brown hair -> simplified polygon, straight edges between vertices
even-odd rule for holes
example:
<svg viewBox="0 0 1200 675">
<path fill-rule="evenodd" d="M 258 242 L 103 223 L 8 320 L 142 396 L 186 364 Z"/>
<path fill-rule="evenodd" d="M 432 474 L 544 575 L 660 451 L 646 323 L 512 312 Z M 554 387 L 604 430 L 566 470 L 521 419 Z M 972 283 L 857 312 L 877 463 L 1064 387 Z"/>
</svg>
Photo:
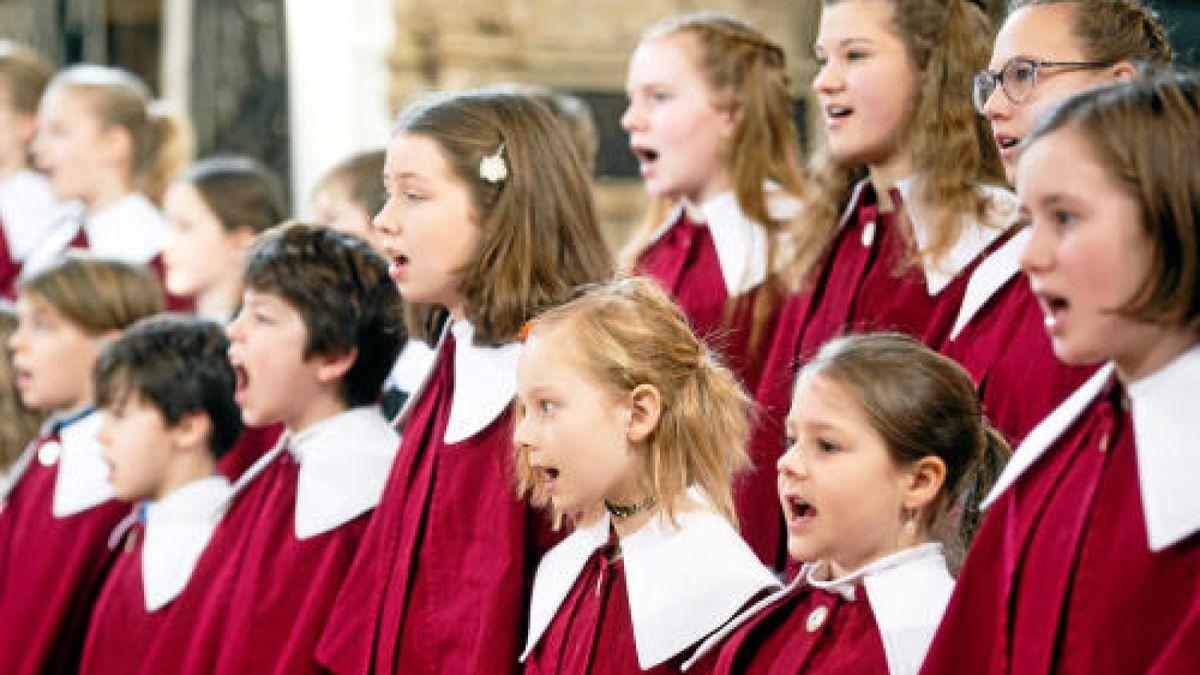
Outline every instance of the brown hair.
<svg viewBox="0 0 1200 675">
<path fill-rule="evenodd" d="M 356 205 L 371 219 L 382 210 L 387 194 L 382 178 L 386 154 L 384 150 L 374 150 L 356 154 L 341 161 L 327 172 L 318 183 L 316 190 L 320 191 L 336 186 L 343 188 L 350 200 Z"/>
<path fill-rule="evenodd" d="M 972 379 L 961 366 L 906 335 L 884 332 L 841 337 L 827 342 L 798 374 L 797 383 L 818 374 L 846 388 L 860 403 L 874 430 L 882 437 L 896 465 L 907 466 L 927 456 L 937 456 L 946 466 L 946 476 L 938 498 L 920 518 L 930 531 L 947 545 L 949 558 L 958 563 L 980 519 L 979 504 L 1002 469 L 1011 451 L 1005 439 L 984 418 Z"/>
<path fill-rule="evenodd" d="M 1154 11 L 1138 0 L 1012 0 L 1009 5 L 1009 14 L 1024 8 L 1068 4 L 1074 7 L 1070 33 L 1080 43 L 1085 60 L 1100 63 L 1116 63 L 1121 61 L 1166 64 L 1172 60 L 1172 51 L 1164 29 Z"/>
<path fill-rule="evenodd" d="M 8 345 L 10 337 L 17 327 L 17 319 L 10 305 L 0 302 L 0 420 L 4 420 L 0 427 L 0 474 L 8 469 L 17 459 L 30 441 L 34 438 L 44 417 L 43 413 L 26 407 L 22 402 L 15 385 L 15 375 L 12 362 L 13 354 Z"/>
<path fill-rule="evenodd" d="M 102 260 L 85 253 L 69 250 L 59 262 L 20 283 L 19 291 L 22 296 L 50 305 L 68 321 L 90 336 L 95 336 L 110 331 L 120 331 L 140 319 L 162 311 L 164 305 L 163 292 L 157 279 L 148 268 L 112 260 Z"/>
<path fill-rule="evenodd" d="M 1187 326 L 1200 331 L 1200 98 L 1200 81 L 1196 74 L 1165 72 L 1138 77 L 1131 81 L 1088 90 L 1068 98 L 1041 119 L 1020 147 L 1023 151 L 1047 135 L 1064 130 L 1073 130 L 1090 145 L 1095 158 L 1128 196 L 1139 204 L 1143 230 L 1152 242 L 1152 267 L 1133 298 L 1120 310 L 1123 315 L 1136 320 Z"/>
<path fill-rule="evenodd" d="M 289 222 L 270 230 L 259 237 L 248 252 L 243 278 L 245 288 L 277 296 L 300 314 L 307 332 L 304 359 L 317 354 L 334 355 L 356 352 L 354 363 L 342 378 L 341 390 L 346 406 L 362 406 L 378 401 L 383 384 L 406 338 L 403 328 L 402 304 L 397 288 L 389 276 L 387 261 L 361 238 L 329 228 L 305 223 Z"/>
<path fill-rule="evenodd" d="M 931 222 L 933 235 L 923 251 L 911 251 L 910 264 L 923 255 L 937 261 L 958 241 L 967 214 L 988 223 L 991 201 L 979 188 L 980 183 L 1004 185 L 1003 171 L 988 122 L 976 113 L 969 95 L 973 75 L 989 63 L 992 36 L 989 21 L 979 7 L 965 0 L 888 0 L 893 8 L 892 28 L 918 70 L 916 94 L 906 127 L 900 133 L 916 174 L 916 201 L 937 209 L 937 217 Z M 856 182 L 866 177 L 866 167 L 841 164 L 824 148 L 812 159 L 810 189 L 806 196 L 804 215 L 792 232 L 791 258 L 785 261 L 790 282 L 796 287 L 810 280 L 836 234 L 841 215 Z M 850 0 L 824 0 L 825 8 Z"/>
<path fill-rule="evenodd" d="M 50 82 L 49 91 L 67 89 L 84 94 L 94 113 L 104 126 L 120 126 L 129 132 L 132 144 L 131 168 L 135 187 L 154 202 L 160 204 L 167 185 L 191 162 L 193 151 L 191 131 L 185 119 L 161 102 L 151 100 L 149 89 L 140 78 L 120 68 L 87 64 L 73 66 L 58 73 Z"/>
<path fill-rule="evenodd" d="M 275 174 L 253 158 L 242 156 L 217 156 L 199 160 L 178 179 L 193 186 L 225 230 L 231 232 L 240 229 L 248 229 L 255 233 L 260 233 L 282 222 L 287 216 L 281 184 Z"/>
<path fill-rule="evenodd" d="M 479 344 L 495 345 L 513 341 L 528 318 L 540 310 L 565 300 L 576 285 L 602 280 L 611 274 L 611 258 L 600 234 L 588 176 L 563 127 L 544 106 L 529 97 L 501 88 L 483 88 L 463 92 L 428 95 L 409 106 L 401 115 L 395 133 L 419 136 L 435 141 L 457 179 L 467 188 L 472 210 L 482 234 L 480 247 L 462 271 L 459 290 Z M 407 302 L 410 334 L 432 343 L 446 316 L 445 308 Z M 507 176 L 493 182 L 481 177 L 481 161 L 497 155 L 504 161 Z"/>
<path fill-rule="evenodd" d="M 52 68 L 48 61 L 37 52 L 23 45 L 7 40 L 0 40 L 0 76 L 7 87 L 13 109 L 19 113 L 32 116 L 36 115 L 39 101 L 52 73 Z"/>
<path fill-rule="evenodd" d="M 583 354 L 584 366 L 595 380 L 624 394 L 643 384 L 657 388 L 663 404 L 658 428 L 651 436 L 643 458 L 648 494 L 664 507 L 672 520 L 687 499 L 686 492 L 692 485 L 702 488 L 717 512 L 736 525 L 731 486 L 734 474 L 751 466 L 747 451 L 751 402 L 736 378 L 692 332 L 682 311 L 656 283 L 646 278 L 630 278 L 588 288 L 578 297 L 537 317 L 531 328 L 536 334 L 562 327 L 561 339 L 568 340 Z M 519 495 L 529 496 L 536 505 L 545 505 L 549 499 L 539 493 L 526 456 L 518 450 L 516 465 Z"/>
</svg>

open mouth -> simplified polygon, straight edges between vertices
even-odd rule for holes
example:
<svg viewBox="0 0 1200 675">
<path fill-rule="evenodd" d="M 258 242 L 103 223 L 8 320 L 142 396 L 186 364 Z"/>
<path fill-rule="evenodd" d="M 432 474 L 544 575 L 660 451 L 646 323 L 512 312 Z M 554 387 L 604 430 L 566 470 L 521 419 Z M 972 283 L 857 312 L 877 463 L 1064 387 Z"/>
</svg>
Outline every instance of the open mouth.
<svg viewBox="0 0 1200 675">
<path fill-rule="evenodd" d="M 1020 142 L 1020 138 L 1011 136 L 1004 134 L 995 134 L 994 139 L 996 144 L 1001 153 L 1005 154 L 1009 153 L 1017 147 Z"/>
<path fill-rule="evenodd" d="M 242 407 L 245 403 L 248 386 L 248 374 L 244 366 L 234 363 L 233 368 L 235 375 L 235 402 Z"/>
<path fill-rule="evenodd" d="M 1051 329 L 1057 326 L 1060 322 L 1063 316 L 1068 310 L 1070 306 L 1069 302 L 1065 297 L 1050 293 L 1043 293 L 1039 292 L 1037 297 L 1042 307 L 1044 318 L 1046 328 Z"/>
<path fill-rule="evenodd" d="M 853 114 L 854 110 L 850 107 L 837 105 L 829 105 L 824 107 L 824 110 L 827 121 L 832 122 L 846 119 Z"/>
<path fill-rule="evenodd" d="M 817 511 L 811 504 L 801 497 L 794 495 L 787 495 L 784 500 L 785 518 L 789 527 L 801 526 L 808 523 L 816 517 Z"/>
<path fill-rule="evenodd" d="M 637 145 L 633 145 L 630 150 L 634 155 L 643 169 L 654 164 L 659 158 L 659 154 L 657 150 L 643 146 Z"/>
</svg>

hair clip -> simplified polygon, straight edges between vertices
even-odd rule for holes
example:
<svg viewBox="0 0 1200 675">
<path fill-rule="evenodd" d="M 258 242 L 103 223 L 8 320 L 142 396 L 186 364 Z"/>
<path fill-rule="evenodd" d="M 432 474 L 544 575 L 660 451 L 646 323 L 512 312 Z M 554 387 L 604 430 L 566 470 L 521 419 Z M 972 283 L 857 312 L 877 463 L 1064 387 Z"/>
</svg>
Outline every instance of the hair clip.
<svg viewBox="0 0 1200 675">
<path fill-rule="evenodd" d="M 480 161 L 479 172 L 480 178 L 490 183 L 496 184 L 504 181 L 508 176 L 508 169 L 503 157 L 503 152 L 505 148 L 505 143 L 501 142 L 495 153 L 485 157 Z"/>
<path fill-rule="evenodd" d="M 532 319 L 525 322 L 521 327 L 518 334 L 518 338 L 521 343 L 526 342 L 536 323 Z"/>
</svg>

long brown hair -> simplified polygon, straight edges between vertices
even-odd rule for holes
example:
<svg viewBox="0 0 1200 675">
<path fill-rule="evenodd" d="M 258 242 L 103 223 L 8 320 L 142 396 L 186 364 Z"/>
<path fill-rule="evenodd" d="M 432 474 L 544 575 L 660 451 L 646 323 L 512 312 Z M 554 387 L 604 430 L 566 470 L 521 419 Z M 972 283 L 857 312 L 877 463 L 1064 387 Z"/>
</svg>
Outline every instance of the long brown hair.
<svg viewBox="0 0 1200 675">
<path fill-rule="evenodd" d="M 508 88 L 485 88 L 456 93 L 428 95 L 409 106 L 401 115 L 395 133 L 427 137 L 437 145 L 457 179 L 467 188 L 473 213 L 483 234 L 480 246 L 461 274 L 460 291 L 478 343 L 492 345 L 514 341 L 524 323 L 537 312 L 567 299 L 574 287 L 611 276 L 612 261 L 599 230 L 588 175 L 564 128 L 540 102 Z M 407 303 L 410 334 L 432 343 L 447 315 L 445 308 L 426 304 Z M 481 161 L 499 154 L 505 164 L 506 176 L 494 182 L 481 177 Z"/>
<path fill-rule="evenodd" d="M 134 187 L 160 205 L 167 186 L 192 161 L 193 143 L 190 127 L 185 118 L 164 103 L 152 100 L 148 87 L 135 75 L 120 68 L 87 64 L 73 66 L 57 73 L 50 83 L 47 91 L 66 89 L 82 94 L 103 126 L 118 126 L 127 130 L 132 140 L 131 168 Z"/>
<path fill-rule="evenodd" d="M 543 313 L 532 324 L 531 334 L 548 334 L 553 330 L 558 339 L 568 340 L 583 356 L 585 370 L 598 382 L 624 394 L 644 384 L 657 388 L 663 405 L 657 430 L 652 434 L 642 458 L 647 493 L 663 506 L 671 520 L 686 502 L 689 487 L 701 487 L 717 512 L 736 526 L 731 484 L 735 473 L 751 467 L 747 449 L 751 402 L 736 378 L 692 332 L 682 311 L 656 283 L 646 278 L 631 278 L 585 289 L 578 298 Z M 517 448 L 516 467 L 519 494 L 544 507 L 549 500 L 537 490 L 536 479 L 524 454 Z"/>
<path fill-rule="evenodd" d="M 1070 5 L 1074 7 L 1071 29 L 1071 34 L 1082 47 L 1085 60 L 1100 63 L 1114 63 L 1122 61 L 1151 63 L 1165 65 L 1172 60 L 1172 51 L 1164 29 L 1155 13 L 1138 0 L 1012 0 L 1009 5 L 1010 14 L 1024 8 L 1055 5 Z"/>
<path fill-rule="evenodd" d="M 44 416 L 42 412 L 28 408 L 22 402 L 15 384 L 16 379 L 12 359 L 13 355 L 8 343 L 10 337 L 17 327 L 17 318 L 10 305 L 0 302 L 0 420 L 4 420 L 0 427 L 0 473 L 4 472 L 15 462 L 29 442 L 34 438 Z"/>
<path fill-rule="evenodd" d="M 800 372 L 796 382 L 818 374 L 844 387 L 859 401 L 874 430 L 882 437 L 894 463 L 902 468 L 930 455 L 939 458 L 946 467 L 945 479 L 936 501 L 919 516 L 930 532 L 947 546 L 950 561 L 959 562 L 980 520 L 979 504 L 1005 465 L 1011 449 L 1000 433 L 985 420 L 972 379 L 959 364 L 933 351 L 911 337 L 896 333 L 870 333 L 837 338 L 825 344 Z"/>
<path fill-rule="evenodd" d="M 1004 185 L 1004 175 L 988 122 L 976 113 L 969 95 L 972 76 L 989 62 L 992 35 L 990 23 L 979 7 L 966 0 L 824 0 L 825 8 L 843 2 L 887 1 L 893 8 L 892 29 L 904 44 L 909 58 L 918 70 L 918 86 L 906 128 L 898 133 L 904 140 L 902 152 L 910 152 L 916 177 L 916 201 L 937 210 L 931 223 L 933 235 L 923 251 L 913 251 L 909 261 L 917 261 L 918 255 L 938 260 L 955 244 L 962 232 L 964 215 L 987 223 L 991 202 L 979 188 L 980 183 Z M 824 147 L 813 156 L 803 215 L 791 233 L 790 257 L 785 263 L 788 281 L 796 287 L 810 280 L 836 233 L 842 211 L 848 202 L 854 185 L 868 175 L 865 167 L 840 163 Z"/>
</svg>

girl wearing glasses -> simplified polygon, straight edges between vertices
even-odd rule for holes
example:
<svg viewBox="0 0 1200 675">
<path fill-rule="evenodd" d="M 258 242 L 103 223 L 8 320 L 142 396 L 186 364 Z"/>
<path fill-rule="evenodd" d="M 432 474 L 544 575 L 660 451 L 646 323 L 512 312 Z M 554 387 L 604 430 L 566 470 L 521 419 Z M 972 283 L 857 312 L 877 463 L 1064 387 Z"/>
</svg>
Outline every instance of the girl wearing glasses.
<svg viewBox="0 0 1200 675">
<path fill-rule="evenodd" d="M 1027 437 L 984 504 L 988 511 L 970 551 L 923 672 L 927 675 L 946 673 L 1200 673 L 1200 595 L 1200 494 L 1193 487 L 1200 463 L 1196 440 L 1200 427 L 1195 411 L 1200 389 L 1200 84 L 1195 75 L 1166 74 L 1078 93 L 1040 121 L 1018 151 L 1017 186 L 1030 237 L 1020 261 L 1042 310 L 1055 354 L 1066 363 L 1105 365 Z"/>
<path fill-rule="evenodd" d="M 814 83 L 826 132 L 826 148 L 815 160 L 802 218 L 792 233 L 796 255 L 786 267 L 801 291 L 785 304 L 756 395 L 765 412 L 754 441 L 754 457 L 779 456 L 792 382 L 799 362 L 812 356 L 820 345 L 843 332 L 901 331 L 935 347 L 940 346 L 959 307 L 968 274 L 983 252 L 1000 239 L 1016 218 L 1013 195 L 1003 188 L 1002 171 L 986 125 L 961 93 L 969 88 L 972 73 L 985 63 L 990 39 L 986 17 L 967 0 L 825 0 L 815 51 L 820 68 Z M 775 563 L 781 562 L 786 552 L 777 544 Z"/>
<path fill-rule="evenodd" d="M 1009 180 L 1013 179 L 1017 146 L 1045 110 L 1081 89 L 1134 76 L 1136 62 L 1167 63 L 1172 56 L 1163 31 L 1152 13 L 1136 0 L 1019 0 L 997 36 L 989 69 L 975 75 L 973 94 L 978 111 L 988 119 Z M 1018 274 L 1020 255 L 1029 233 L 1020 233 L 990 256 L 973 275 L 945 352 L 965 365 L 979 386 L 984 409 L 1015 445 L 1094 371 L 1094 366 L 1066 365 L 1055 358 L 1042 326 L 1042 315 L 1025 278 Z"/>
</svg>

